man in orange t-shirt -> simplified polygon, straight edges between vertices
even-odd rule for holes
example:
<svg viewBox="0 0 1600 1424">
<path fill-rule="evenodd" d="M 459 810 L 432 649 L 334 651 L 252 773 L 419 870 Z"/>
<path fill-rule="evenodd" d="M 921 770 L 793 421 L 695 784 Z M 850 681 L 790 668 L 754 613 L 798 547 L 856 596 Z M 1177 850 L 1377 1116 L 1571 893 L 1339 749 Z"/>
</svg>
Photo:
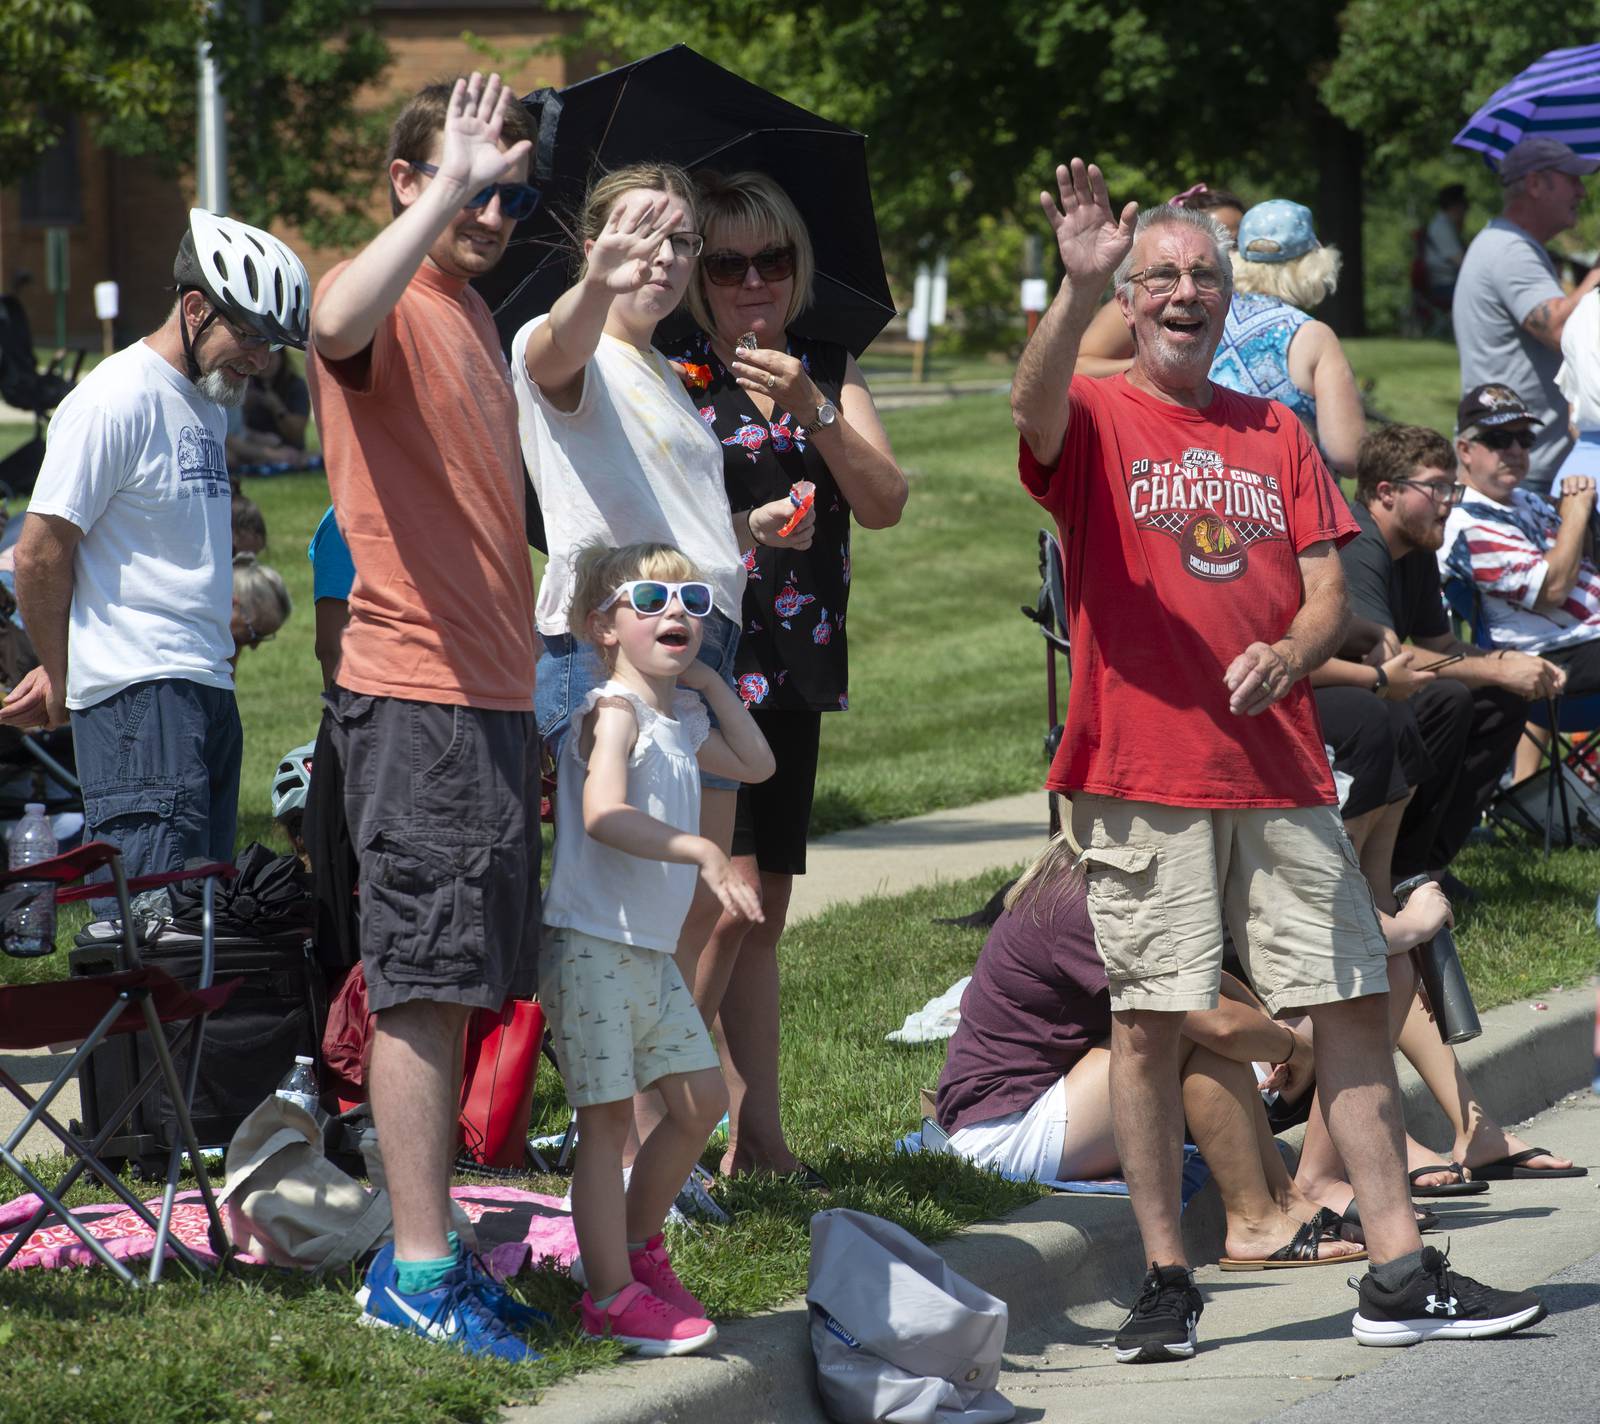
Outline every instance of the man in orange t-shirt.
<svg viewBox="0 0 1600 1424">
<path fill-rule="evenodd" d="M 455 1145 L 464 1027 L 470 1012 L 534 990 L 539 936 L 539 755 L 534 711 L 533 582 L 525 535 L 526 496 L 511 381 L 486 304 L 468 283 L 500 260 L 515 224 L 537 201 L 526 181 L 532 124 L 498 79 L 478 76 L 420 92 L 395 121 L 388 170 L 395 221 L 359 254 L 324 277 L 313 303 L 310 382 L 336 516 L 357 567 L 336 681 L 327 695 L 331 747 L 343 772 L 345 810 L 359 863 L 361 952 L 369 1005 L 376 1017 L 368 1084 L 393 1208 L 395 1241 L 374 1260 L 361 1295 L 364 1323 L 396 1328 L 503 1360 L 537 1358 L 517 1333 L 531 1318 L 462 1254 L 450 1226 L 449 1173 Z"/>
</svg>

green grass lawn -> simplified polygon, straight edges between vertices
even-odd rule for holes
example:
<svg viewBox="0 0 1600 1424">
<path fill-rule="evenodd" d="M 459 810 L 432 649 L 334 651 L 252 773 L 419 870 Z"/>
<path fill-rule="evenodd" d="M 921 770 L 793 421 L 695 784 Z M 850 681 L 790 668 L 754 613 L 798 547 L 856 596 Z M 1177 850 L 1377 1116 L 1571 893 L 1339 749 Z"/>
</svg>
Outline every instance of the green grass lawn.
<svg viewBox="0 0 1600 1424">
<path fill-rule="evenodd" d="M 578 1340 L 570 1307 L 577 1294 L 563 1275 L 546 1273 L 519 1281 L 519 1294 L 554 1314 L 559 1326 L 536 1370 L 468 1362 L 449 1352 L 356 1328 L 351 1278 L 319 1283 L 260 1270 L 223 1285 L 200 1285 L 175 1272 L 159 1292 L 130 1294 L 101 1271 L 47 1272 L 0 1272 L 0 1417 L 8 1424 L 191 1424 L 195 1421 L 317 1421 L 321 1424 L 402 1424 L 490 1420 L 507 1399 L 526 1399 L 564 1373 L 613 1361 L 615 1350 Z M 893 1046 L 882 1040 L 912 1010 L 968 972 L 981 942 L 975 932 L 931 924 L 931 916 L 965 912 L 986 897 L 998 876 L 979 881 L 841 909 L 795 928 L 783 945 L 786 1006 L 782 1043 L 787 1117 L 794 1146 L 835 1184 L 827 1205 L 856 1208 L 895 1220 L 930 1242 L 1034 1199 L 1038 1189 L 986 1176 L 948 1158 L 896 1156 L 894 1139 L 918 1125 L 918 1090 L 938 1081 L 943 1045 Z M 725 1319 L 779 1303 L 805 1287 L 809 1216 L 823 1202 L 770 1178 L 717 1188 L 735 1218 L 731 1226 L 673 1229 L 676 1266 L 716 1318 Z M 540 1077 L 540 1120 L 565 1121 L 555 1074 Z M 0 1170 L 0 1198 L 22 1188 Z M 75 1200 L 102 1200 L 106 1193 L 84 1188 Z"/>
</svg>

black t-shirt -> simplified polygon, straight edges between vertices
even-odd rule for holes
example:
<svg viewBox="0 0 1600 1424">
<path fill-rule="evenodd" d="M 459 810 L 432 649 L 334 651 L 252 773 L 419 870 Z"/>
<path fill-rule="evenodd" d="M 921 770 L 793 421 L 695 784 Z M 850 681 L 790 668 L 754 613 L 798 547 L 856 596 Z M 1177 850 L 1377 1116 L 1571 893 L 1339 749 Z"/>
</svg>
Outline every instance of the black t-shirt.
<svg viewBox="0 0 1600 1424">
<path fill-rule="evenodd" d="M 1392 629 L 1400 640 L 1432 638 L 1449 633 L 1452 628 L 1443 602 L 1437 560 L 1431 551 L 1416 549 L 1396 560 L 1366 506 L 1353 500 L 1350 507 L 1361 530 L 1358 536 L 1339 549 L 1352 613 Z"/>
<path fill-rule="evenodd" d="M 851 572 L 851 509 L 809 436 L 808 425 L 814 412 L 792 413 L 776 409 L 767 421 L 714 353 L 706 336 L 698 333 L 666 354 L 690 368 L 691 379 L 704 376 L 706 384 L 691 387 L 691 396 L 725 448 L 724 479 L 731 510 L 738 512 L 785 497 L 793 484 L 803 479 L 815 482 L 815 535 L 809 550 L 797 551 L 758 546 L 744 555 L 747 578 L 736 667 L 741 695 L 749 706 L 770 710 L 832 711 L 848 707 L 848 667 L 845 619 Z M 791 336 L 787 351 L 800 360 L 821 392 L 837 404 L 848 356 L 843 346 Z"/>
</svg>

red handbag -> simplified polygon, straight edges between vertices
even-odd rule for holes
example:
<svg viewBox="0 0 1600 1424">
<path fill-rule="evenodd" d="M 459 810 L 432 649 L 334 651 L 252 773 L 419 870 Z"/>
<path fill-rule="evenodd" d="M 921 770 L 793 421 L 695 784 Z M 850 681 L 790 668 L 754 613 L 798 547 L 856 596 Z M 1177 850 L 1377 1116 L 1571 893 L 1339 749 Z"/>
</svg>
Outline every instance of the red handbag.
<svg viewBox="0 0 1600 1424">
<path fill-rule="evenodd" d="M 476 1010 L 469 1020 L 466 1035 L 460 1114 L 463 1154 L 483 1166 L 514 1168 L 524 1165 L 536 1074 L 546 1023 L 538 1001 L 511 999 L 498 1010 Z"/>
</svg>

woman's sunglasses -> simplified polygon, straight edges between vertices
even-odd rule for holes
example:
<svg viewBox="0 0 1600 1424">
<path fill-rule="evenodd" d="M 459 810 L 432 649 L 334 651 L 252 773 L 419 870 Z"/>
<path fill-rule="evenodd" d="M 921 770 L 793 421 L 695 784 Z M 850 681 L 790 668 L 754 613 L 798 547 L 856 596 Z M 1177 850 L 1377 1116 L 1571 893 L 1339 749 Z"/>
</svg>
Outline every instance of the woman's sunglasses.
<svg viewBox="0 0 1600 1424">
<path fill-rule="evenodd" d="M 670 582 L 651 580 L 635 580 L 619 585 L 596 610 L 604 612 L 626 596 L 632 609 L 643 617 L 659 616 L 666 611 L 673 596 L 677 596 L 684 611 L 694 618 L 705 618 L 712 609 L 712 592 L 709 585 L 701 581 Z"/>
<path fill-rule="evenodd" d="M 533 213 L 537 207 L 541 196 L 541 190 L 527 183 L 491 183 L 470 197 L 462 206 L 473 211 L 485 207 L 499 194 L 502 214 L 510 220 L 520 221 Z M 413 170 L 436 177 L 438 170 L 434 164 L 422 162 L 409 162 Z"/>
<path fill-rule="evenodd" d="M 792 246 L 766 248 L 752 256 L 725 250 L 712 253 L 702 258 L 702 270 L 707 280 L 717 286 L 736 286 L 742 284 L 749 268 L 753 267 L 763 282 L 774 282 L 784 280 L 792 276 L 795 269 L 795 252 Z"/>
</svg>

